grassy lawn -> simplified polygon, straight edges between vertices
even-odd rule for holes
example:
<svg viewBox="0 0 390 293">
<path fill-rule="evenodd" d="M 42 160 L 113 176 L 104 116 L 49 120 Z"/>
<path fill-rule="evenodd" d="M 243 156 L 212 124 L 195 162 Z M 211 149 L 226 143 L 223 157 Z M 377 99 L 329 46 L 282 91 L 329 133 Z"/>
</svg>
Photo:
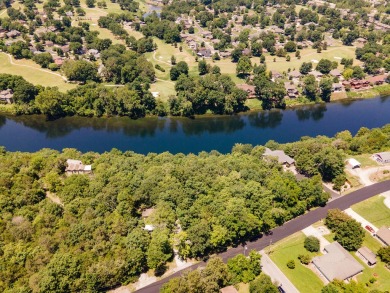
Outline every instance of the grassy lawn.
<svg viewBox="0 0 390 293">
<path fill-rule="evenodd" d="M 302 232 L 298 232 L 287 238 L 273 245 L 272 249 L 271 258 L 279 268 L 289 279 L 301 293 L 305 293 L 320 292 L 324 285 L 320 278 L 311 270 L 307 267 L 301 264 L 297 258 L 301 254 L 310 254 L 312 257 L 316 255 L 315 253 L 310 253 L 303 247 L 305 236 Z M 296 267 L 292 270 L 287 268 L 286 264 L 290 259 L 295 259 Z"/>
<path fill-rule="evenodd" d="M 292 70 L 298 70 L 303 62 L 311 62 L 313 59 L 318 61 L 323 58 L 328 59 L 332 61 L 336 61 L 340 62 L 340 59 L 335 59 L 335 57 L 346 58 L 351 58 L 355 56 L 355 47 L 339 46 L 329 47 L 328 50 L 325 50 L 320 53 L 317 53 L 317 50 L 309 48 L 301 50 L 301 59 L 297 59 L 295 56 L 295 53 L 290 53 L 291 61 L 287 62 L 284 57 L 272 56 L 268 54 L 266 56 L 267 70 L 275 70 L 281 73 L 284 71 L 287 72 L 289 68 Z M 275 57 L 276 62 L 272 62 Z M 313 63 L 313 67 L 317 66 Z M 342 69 L 342 67 L 339 68 Z"/>
<path fill-rule="evenodd" d="M 243 283 L 239 283 L 238 286 L 238 292 L 241 293 L 249 293 L 249 284 Z"/>
<path fill-rule="evenodd" d="M 384 203 L 384 197 L 378 195 L 359 203 L 352 206 L 352 209 L 366 219 L 379 228 L 384 225 L 390 226 L 390 210 Z"/>
<path fill-rule="evenodd" d="M 262 110 L 262 102 L 260 100 L 256 99 L 248 99 L 245 104 L 246 104 L 247 108 L 248 107 L 252 110 Z"/>
<path fill-rule="evenodd" d="M 32 61 L 23 59 L 21 60 L 17 60 L 13 59 L 13 61 L 16 65 L 11 64 L 7 55 L 3 53 L 0 53 L 0 73 L 6 73 L 15 75 L 19 75 L 23 77 L 28 81 L 36 85 L 50 86 L 51 87 L 57 86 L 61 91 L 65 91 L 76 87 L 76 85 L 67 83 L 59 76 L 52 73 L 48 70 L 47 71 L 39 70 L 40 66 Z"/>
<path fill-rule="evenodd" d="M 159 92 L 159 98 L 164 101 L 167 101 L 170 95 L 176 95 L 176 93 L 174 89 L 174 84 L 170 82 L 162 81 L 158 81 L 152 84 L 151 83 L 150 91 L 155 92 Z"/>
<path fill-rule="evenodd" d="M 370 167 L 374 167 L 378 166 L 378 163 L 374 160 L 370 158 L 371 156 L 371 154 L 364 154 L 360 155 L 354 155 L 353 158 L 354 158 L 361 163 L 361 168 Z"/>
</svg>

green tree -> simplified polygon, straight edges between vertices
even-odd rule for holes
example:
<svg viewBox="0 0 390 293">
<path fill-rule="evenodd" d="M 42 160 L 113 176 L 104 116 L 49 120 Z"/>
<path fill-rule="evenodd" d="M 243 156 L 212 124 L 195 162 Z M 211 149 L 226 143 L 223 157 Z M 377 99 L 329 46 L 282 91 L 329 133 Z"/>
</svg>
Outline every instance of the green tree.
<svg viewBox="0 0 390 293">
<path fill-rule="evenodd" d="M 308 98 L 309 99 L 313 101 L 316 100 L 317 96 L 318 88 L 317 83 L 314 76 L 312 75 L 307 75 L 304 79 L 303 84 L 304 82 L 303 90 L 305 94 Z"/>
<path fill-rule="evenodd" d="M 318 252 L 320 249 L 320 243 L 319 239 L 313 236 L 310 236 L 306 237 L 304 242 L 304 246 L 306 249 L 307 250 L 311 252 Z"/>
<path fill-rule="evenodd" d="M 62 93 L 57 90 L 59 89 L 54 88 L 42 90 L 36 97 L 35 100 L 35 104 L 36 106 L 42 114 L 45 114 L 50 117 L 57 117 L 62 115 L 63 111 L 62 107 L 65 102 L 65 95 Z"/>
<path fill-rule="evenodd" d="M 295 42 L 291 41 L 289 41 L 284 45 L 284 49 L 288 52 L 295 52 L 297 47 Z"/>
<path fill-rule="evenodd" d="M 34 54 L 33 60 L 40 65 L 42 66 L 40 67 L 46 68 L 50 65 L 49 64 L 54 62 L 54 61 L 50 53 L 47 52 L 39 54 L 35 55 Z"/>
<path fill-rule="evenodd" d="M 65 61 L 61 68 L 63 71 L 65 75 L 69 80 L 83 82 L 83 83 L 89 80 L 97 80 L 97 69 L 96 65 L 92 63 L 85 60 L 78 60 L 76 61 L 72 60 L 68 60 L 66 61 Z"/>
<path fill-rule="evenodd" d="M 278 293 L 279 291 L 277 287 L 272 283 L 271 278 L 263 273 L 262 273 L 251 282 L 250 281 L 249 288 L 249 292 L 252 293 L 260 293 L 258 292 L 265 293 Z"/>
<path fill-rule="evenodd" d="M 198 63 L 198 67 L 199 75 L 204 75 L 208 73 L 208 66 L 206 61 L 204 60 L 200 60 Z"/>
<path fill-rule="evenodd" d="M 96 0 L 86 0 L 86 3 L 87 7 L 91 8 L 95 7 Z"/>
<path fill-rule="evenodd" d="M 322 78 L 319 83 L 320 93 L 321 99 L 326 102 L 329 102 L 331 97 L 333 80 L 332 78 Z"/>
<path fill-rule="evenodd" d="M 301 74 L 305 75 L 309 73 L 312 69 L 312 63 L 310 62 L 303 62 L 301 65 L 299 70 Z"/>
<path fill-rule="evenodd" d="M 332 62 L 330 60 L 326 59 L 321 59 L 318 64 L 317 63 L 316 70 L 317 70 L 324 74 L 328 74 L 331 71 L 332 67 Z"/>
<path fill-rule="evenodd" d="M 147 256 L 147 263 L 149 268 L 153 268 L 158 270 L 162 269 L 165 264 L 173 255 L 172 249 L 169 240 L 169 233 L 168 229 L 155 229 L 152 233 L 150 243 L 146 254 Z"/>
<path fill-rule="evenodd" d="M 252 69 L 252 66 L 250 58 L 246 56 L 241 56 L 239 60 L 236 67 L 236 71 L 237 75 L 246 75 L 250 73 Z"/>
</svg>

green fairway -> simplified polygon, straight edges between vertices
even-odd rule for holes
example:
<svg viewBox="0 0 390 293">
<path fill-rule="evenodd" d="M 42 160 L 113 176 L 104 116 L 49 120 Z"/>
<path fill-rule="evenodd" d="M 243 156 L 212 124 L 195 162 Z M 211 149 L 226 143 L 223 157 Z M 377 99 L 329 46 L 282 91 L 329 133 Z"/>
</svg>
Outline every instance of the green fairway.
<svg viewBox="0 0 390 293">
<path fill-rule="evenodd" d="M 352 206 L 352 209 L 364 218 L 379 228 L 385 225 L 390 227 L 390 210 L 384 203 L 384 197 L 380 196 L 376 196 L 359 203 Z"/>
<path fill-rule="evenodd" d="M 298 259 L 298 255 L 303 254 L 309 254 L 312 258 L 317 254 L 308 252 L 304 247 L 304 242 L 305 236 L 302 232 L 298 232 L 287 238 L 280 241 L 273 245 L 271 250 L 272 252 L 270 256 L 271 258 L 279 268 L 289 279 L 301 293 L 305 293 L 320 292 L 324 285 L 320 278 L 309 268 L 301 264 Z M 286 263 L 290 260 L 294 260 L 296 265 L 295 269 L 291 269 L 287 268 Z M 267 251 L 268 247 L 265 251 Z"/>
<path fill-rule="evenodd" d="M 11 64 L 8 56 L 4 53 L 0 53 L 0 73 L 4 73 L 22 76 L 28 81 L 36 85 L 40 85 L 53 87 L 55 86 L 59 88 L 59 90 L 64 92 L 77 86 L 74 84 L 66 83 L 63 79 L 58 72 L 52 72 L 49 70 L 45 70 L 41 69 L 39 65 L 30 60 L 23 59 L 19 60 L 12 59 L 14 64 Z"/>
</svg>

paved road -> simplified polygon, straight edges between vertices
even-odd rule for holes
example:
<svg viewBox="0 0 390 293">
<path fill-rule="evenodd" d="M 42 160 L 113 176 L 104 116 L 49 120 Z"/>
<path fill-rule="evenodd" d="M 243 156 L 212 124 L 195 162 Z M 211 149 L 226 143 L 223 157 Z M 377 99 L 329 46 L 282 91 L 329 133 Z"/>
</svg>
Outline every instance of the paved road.
<svg viewBox="0 0 390 293">
<path fill-rule="evenodd" d="M 270 276 L 272 281 L 277 283 L 277 284 L 282 286 L 282 287 L 286 293 L 300 293 L 297 289 L 283 273 L 269 257 L 264 251 L 261 251 L 262 258 L 261 259 L 262 271 L 266 274 Z"/>
<path fill-rule="evenodd" d="M 262 250 L 268 246 L 270 242 L 274 243 L 305 228 L 326 217 L 327 211 L 330 209 L 338 208 L 344 210 L 354 204 L 386 191 L 390 190 L 390 180 L 385 181 L 368 186 L 329 202 L 326 206 L 315 209 L 303 215 L 288 222 L 283 225 L 272 230 L 272 235 L 265 235 L 257 240 L 246 244 L 249 250 L 254 249 L 258 251 Z M 170 280 L 172 278 L 180 276 L 184 270 L 175 273 L 170 276 L 152 284 L 141 289 L 135 292 L 144 293 L 157 293 L 163 284 Z M 237 246 L 239 247 L 232 248 L 218 255 L 220 257 L 226 262 L 229 259 L 239 254 L 244 252 L 243 246 Z M 189 267 L 188 269 L 192 270 L 204 265 L 206 263 L 202 262 Z"/>
</svg>

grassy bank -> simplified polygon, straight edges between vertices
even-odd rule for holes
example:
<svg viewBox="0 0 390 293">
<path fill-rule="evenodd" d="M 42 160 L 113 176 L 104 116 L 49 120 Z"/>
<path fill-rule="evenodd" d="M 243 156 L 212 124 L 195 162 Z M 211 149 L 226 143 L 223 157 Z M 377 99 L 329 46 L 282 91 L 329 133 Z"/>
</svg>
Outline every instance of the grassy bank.
<svg viewBox="0 0 390 293">
<path fill-rule="evenodd" d="M 351 92 L 347 92 L 347 97 L 350 98 L 354 99 L 371 98 L 382 96 L 390 95 L 390 84 L 385 84 L 383 85 L 377 86 L 373 88 L 361 91 L 355 92 L 356 91 Z"/>
</svg>

